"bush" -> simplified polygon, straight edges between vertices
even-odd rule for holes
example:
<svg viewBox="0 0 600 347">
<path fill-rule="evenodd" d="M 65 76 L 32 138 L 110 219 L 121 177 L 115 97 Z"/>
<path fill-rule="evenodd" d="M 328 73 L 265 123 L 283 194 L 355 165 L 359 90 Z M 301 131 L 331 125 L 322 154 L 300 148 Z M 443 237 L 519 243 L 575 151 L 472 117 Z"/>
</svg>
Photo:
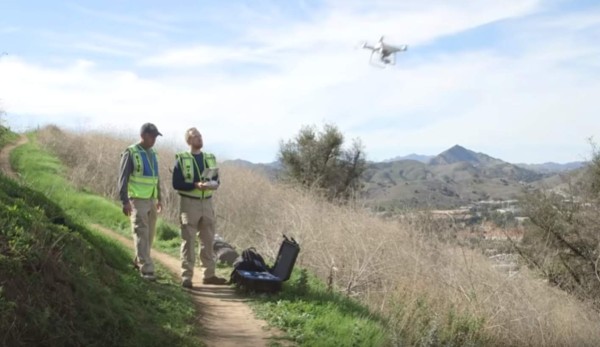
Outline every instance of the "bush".
<svg viewBox="0 0 600 347">
<path fill-rule="evenodd" d="M 362 175 L 366 169 L 365 153 L 359 140 L 355 140 L 350 149 L 343 149 L 344 136 L 334 125 L 325 125 L 323 131 L 317 133 L 316 128 L 306 126 L 302 128 L 296 138 L 285 143 L 280 143 L 279 159 L 283 166 L 288 177 L 294 181 L 308 188 L 316 188 L 322 192 L 330 199 L 349 199 L 361 188 L 360 181 Z"/>
<path fill-rule="evenodd" d="M 157 238 L 160 240 L 169 241 L 180 237 L 180 230 L 171 224 L 168 223 L 161 219 L 159 219 L 157 223 L 156 230 Z"/>
<path fill-rule="evenodd" d="M 523 201 L 525 215 L 529 217 L 530 222 L 523 237 L 522 243 L 518 247 L 520 253 L 528 264 L 539 271 L 548 279 L 549 283 L 576 295 L 580 298 L 591 301 L 596 308 L 600 311 L 600 271 L 599 267 L 600 251 L 600 235 L 597 230 L 600 220 L 598 204 L 591 200 L 582 200 L 583 192 L 575 193 L 573 190 L 569 196 L 550 191 L 529 192 Z"/>
</svg>

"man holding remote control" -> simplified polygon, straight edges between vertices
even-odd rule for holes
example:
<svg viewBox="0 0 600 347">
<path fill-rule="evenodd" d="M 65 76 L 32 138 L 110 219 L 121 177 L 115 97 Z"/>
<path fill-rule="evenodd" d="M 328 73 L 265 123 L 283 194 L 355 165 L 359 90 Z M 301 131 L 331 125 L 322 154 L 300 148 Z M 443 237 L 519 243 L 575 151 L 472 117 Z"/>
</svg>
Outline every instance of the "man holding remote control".
<svg viewBox="0 0 600 347">
<path fill-rule="evenodd" d="M 203 284 L 223 285 L 227 283 L 226 279 L 215 276 L 215 262 L 213 250 L 213 244 L 215 236 L 215 230 L 216 218 L 211 198 L 220 185 L 215 155 L 202 151 L 203 143 L 202 134 L 195 128 L 189 128 L 185 134 L 186 143 L 190 146 L 190 151 L 181 152 L 176 155 L 176 161 L 173 172 L 172 183 L 173 187 L 180 194 L 180 216 L 182 243 L 181 248 L 182 274 L 182 287 L 191 288 L 195 262 L 195 243 L 196 233 L 199 237 L 201 246 L 199 254 L 202 265 L 205 269 L 204 273 Z"/>
</svg>

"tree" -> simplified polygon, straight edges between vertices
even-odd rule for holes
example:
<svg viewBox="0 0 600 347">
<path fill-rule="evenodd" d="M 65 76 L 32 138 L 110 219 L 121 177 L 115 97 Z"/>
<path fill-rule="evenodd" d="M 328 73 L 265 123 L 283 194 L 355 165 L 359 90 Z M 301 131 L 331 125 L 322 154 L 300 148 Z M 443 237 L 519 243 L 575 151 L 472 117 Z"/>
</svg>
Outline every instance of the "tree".
<svg viewBox="0 0 600 347">
<path fill-rule="evenodd" d="M 523 238 L 517 249 L 530 266 L 537 269 L 547 278 L 550 283 L 591 302 L 600 310 L 600 235 L 597 230 L 600 223 L 600 205 L 599 201 L 600 185 L 600 154 L 593 145 L 593 157 L 581 175 L 573 174 L 565 182 L 569 189 L 564 190 L 540 190 L 528 192 L 523 199 L 524 214 L 531 220 Z"/>
<path fill-rule="evenodd" d="M 590 137 L 589 141 L 592 148 L 592 155 L 587 172 L 587 182 L 589 182 L 589 192 L 592 196 L 592 198 L 600 198 L 600 150 L 595 142 Z"/>
<path fill-rule="evenodd" d="M 297 136 L 292 140 L 280 143 L 278 158 L 283 165 L 287 177 L 305 187 L 318 190 L 331 200 L 339 199 L 346 200 L 350 199 L 361 187 L 360 179 L 366 168 L 366 163 L 364 149 L 359 139 L 354 139 L 349 149 L 343 149 L 344 137 L 336 126 L 327 123 L 320 132 L 313 126 L 303 126 Z"/>
</svg>

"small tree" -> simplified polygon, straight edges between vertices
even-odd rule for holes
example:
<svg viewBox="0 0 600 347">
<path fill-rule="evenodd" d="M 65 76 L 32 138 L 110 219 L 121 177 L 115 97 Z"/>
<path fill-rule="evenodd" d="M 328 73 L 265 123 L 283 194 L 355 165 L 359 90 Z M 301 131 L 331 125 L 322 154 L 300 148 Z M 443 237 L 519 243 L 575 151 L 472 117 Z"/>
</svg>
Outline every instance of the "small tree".
<svg viewBox="0 0 600 347">
<path fill-rule="evenodd" d="M 366 168 L 365 154 L 360 139 L 355 139 L 349 149 L 343 149 L 344 137 L 337 127 L 327 123 L 321 132 L 313 126 L 303 126 L 297 136 L 292 140 L 280 143 L 278 158 L 283 165 L 287 176 L 292 180 L 297 182 L 306 187 L 316 189 L 322 192 L 330 199 L 338 199 L 349 200 L 361 187 L 360 179 Z"/>
<path fill-rule="evenodd" d="M 592 198 L 600 199 L 600 151 L 597 144 L 590 137 L 589 141 L 592 148 L 592 158 L 590 161 L 587 173 L 588 176 L 586 180 L 589 184 L 589 192 L 592 196 Z"/>
<path fill-rule="evenodd" d="M 600 206 L 599 202 L 600 184 L 600 154 L 593 145 L 593 158 L 579 179 L 567 178 L 566 182 L 569 189 L 565 191 L 541 190 L 527 193 L 523 200 L 524 214 L 529 217 L 530 224 L 526 231 L 522 242 L 516 249 L 532 267 L 536 268 L 553 284 L 584 299 L 591 300 L 597 309 L 600 309 L 600 235 L 597 230 L 600 223 Z"/>
</svg>

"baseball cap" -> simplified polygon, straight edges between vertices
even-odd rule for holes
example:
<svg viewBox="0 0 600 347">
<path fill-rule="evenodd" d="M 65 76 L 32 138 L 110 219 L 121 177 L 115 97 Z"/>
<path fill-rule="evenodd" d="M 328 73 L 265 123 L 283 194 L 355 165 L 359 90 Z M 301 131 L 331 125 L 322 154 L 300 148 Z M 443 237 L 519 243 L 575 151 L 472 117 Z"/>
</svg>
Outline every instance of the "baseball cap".
<svg viewBox="0 0 600 347">
<path fill-rule="evenodd" d="M 158 136 L 158 135 L 162 136 L 162 134 L 160 133 L 155 125 L 151 123 L 146 123 L 142 125 L 140 132 L 140 134 L 148 133 L 153 135 Z"/>
</svg>

